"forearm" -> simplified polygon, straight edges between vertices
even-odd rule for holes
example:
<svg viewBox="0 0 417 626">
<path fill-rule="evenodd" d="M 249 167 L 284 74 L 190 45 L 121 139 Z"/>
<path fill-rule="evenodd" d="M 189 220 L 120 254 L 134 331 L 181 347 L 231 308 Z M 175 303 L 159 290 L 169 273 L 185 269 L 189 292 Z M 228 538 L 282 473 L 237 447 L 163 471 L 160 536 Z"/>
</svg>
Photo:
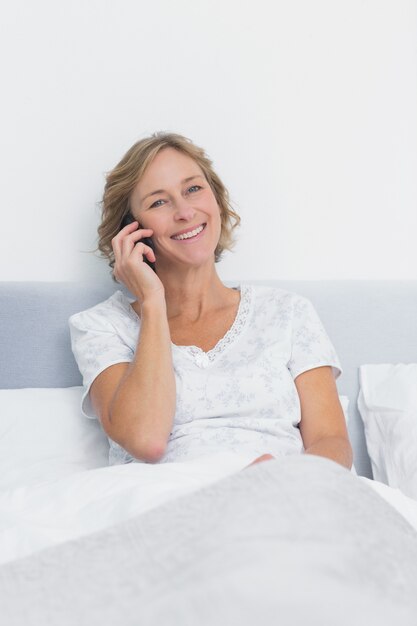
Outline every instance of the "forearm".
<svg viewBox="0 0 417 626">
<path fill-rule="evenodd" d="M 353 454 L 351 445 L 348 439 L 341 437 L 327 437 L 322 439 L 321 439 L 305 449 L 305 454 L 311 454 L 325 457 L 330 459 L 351 470 L 353 459 Z"/>
<path fill-rule="evenodd" d="M 112 423 L 122 425 L 123 446 L 134 456 L 148 460 L 158 460 L 163 453 L 171 431 L 175 412 L 176 395 L 175 378 L 172 359 L 171 341 L 165 302 L 158 300 L 144 303 L 141 310 L 141 328 L 134 360 L 130 364 L 116 391 L 110 410 Z"/>
</svg>

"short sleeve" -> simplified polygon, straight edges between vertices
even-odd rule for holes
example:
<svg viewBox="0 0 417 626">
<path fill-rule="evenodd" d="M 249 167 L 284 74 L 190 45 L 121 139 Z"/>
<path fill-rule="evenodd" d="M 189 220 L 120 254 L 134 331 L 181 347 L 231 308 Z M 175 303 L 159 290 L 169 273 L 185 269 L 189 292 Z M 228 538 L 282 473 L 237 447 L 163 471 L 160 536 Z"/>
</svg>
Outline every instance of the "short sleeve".
<svg viewBox="0 0 417 626">
<path fill-rule="evenodd" d="M 336 380 L 342 372 L 342 370 L 339 359 L 333 346 L 313 305 L 307 298 L 297 295 L 294 300 L 292 324 L 291 343 L 291 356 L 287 366 L 294 380 L 300 374 L 310 369 L 322 366 L 331 366 Z"/>
<path fill-rule="evenodd" d="M 82 413 L 89 418 L 97 418 L 90 400 L 89 392 L 92 383 L 99 374 L 111 365 L 123 362 L 132 362 L 134 355 L 132 350 L 117 333 L 114 326 L 106 318 L 106 312 L 100 310 L 100 306 L 94 308 L 72 315 L 69 319 L 69 324 L 71 340 L 71 346 L 74 356 L 83 379 L 83 390 L 81 406 Z"/>
</svg>

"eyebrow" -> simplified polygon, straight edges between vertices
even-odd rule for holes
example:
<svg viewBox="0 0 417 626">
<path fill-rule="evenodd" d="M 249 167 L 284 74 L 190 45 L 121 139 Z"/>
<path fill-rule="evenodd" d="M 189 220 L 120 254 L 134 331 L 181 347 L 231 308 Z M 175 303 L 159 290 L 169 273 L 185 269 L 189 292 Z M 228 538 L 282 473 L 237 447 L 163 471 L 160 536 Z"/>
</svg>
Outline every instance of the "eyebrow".
<svg viewBox="0 0 417 626">
<path fill-rule="evenodd" d="M 143 203 L 147 197 L 155 195 L 162 193 L 165 193 L 165 190 L 161 189 L 152 192 L 146 195 L 142 198 L 141 203 Z M 181 185 L 192 180 L 196 178 L 203 178 L 204 180 L 204 176 L 200 175 L 195 175 L 188 177 L 181 181 Z"/>
</svg>

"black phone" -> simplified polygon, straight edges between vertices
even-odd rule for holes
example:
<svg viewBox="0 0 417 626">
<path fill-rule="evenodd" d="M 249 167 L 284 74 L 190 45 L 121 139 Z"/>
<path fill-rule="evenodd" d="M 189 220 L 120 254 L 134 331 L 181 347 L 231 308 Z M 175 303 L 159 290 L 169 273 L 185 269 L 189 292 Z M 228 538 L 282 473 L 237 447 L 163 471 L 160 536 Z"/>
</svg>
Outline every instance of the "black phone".
<svg viewBox="0 0 417 626">
<path fill-rule="evenodd" d="M 129 212 L 123 219 L 120 226 L 120 230 L 129 224 L 137 221 Z M 149 247 L 154 251 L 154 245 L 151 237 L 144 237 L 136 243 L 142 242 Z M 156 272 L 155 263 L 149 261 L 146 256 L 143 256 L 143 261 L 146 263 Z M 141 228 L 140 224 L 138 228 Z"/>
</svg>

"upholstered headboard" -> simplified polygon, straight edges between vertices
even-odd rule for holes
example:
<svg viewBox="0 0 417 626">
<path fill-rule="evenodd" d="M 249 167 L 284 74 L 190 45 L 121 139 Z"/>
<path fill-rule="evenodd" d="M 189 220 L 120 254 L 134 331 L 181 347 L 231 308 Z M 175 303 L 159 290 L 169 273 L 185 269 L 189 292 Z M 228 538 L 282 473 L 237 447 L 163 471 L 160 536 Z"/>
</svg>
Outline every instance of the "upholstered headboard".
<svg viewBox="0 0 417 626">
<path fill-rule="evenodd" d="M 354 462 L 358 474 L 371 477 L 371 468 L 366 448 L 362 423 L 357 408 L 358 384 L 358 367 L 365 363 L 398 363 L 417 362 L 417 281 L 250 281 L 262 284 L 273 284 L 305 296 L 313 302 L 338 353 L 344 372 L 337 382 L 339 393 L 350 398 L 349 430 L 354 450 Z M 120 287 L 116 284 L 101 286 L 88 283 L 32 282 L 2 282 L 0 286 L 0 388 L 45 387 L 62 387 L 80 385 L 82 381 L 71 351 L 67 318 L 72 314 L 85 309 L 103 300 Z M 235 285 L 236 281 L 225 281 L 228 286 Z"/>
</svg>

